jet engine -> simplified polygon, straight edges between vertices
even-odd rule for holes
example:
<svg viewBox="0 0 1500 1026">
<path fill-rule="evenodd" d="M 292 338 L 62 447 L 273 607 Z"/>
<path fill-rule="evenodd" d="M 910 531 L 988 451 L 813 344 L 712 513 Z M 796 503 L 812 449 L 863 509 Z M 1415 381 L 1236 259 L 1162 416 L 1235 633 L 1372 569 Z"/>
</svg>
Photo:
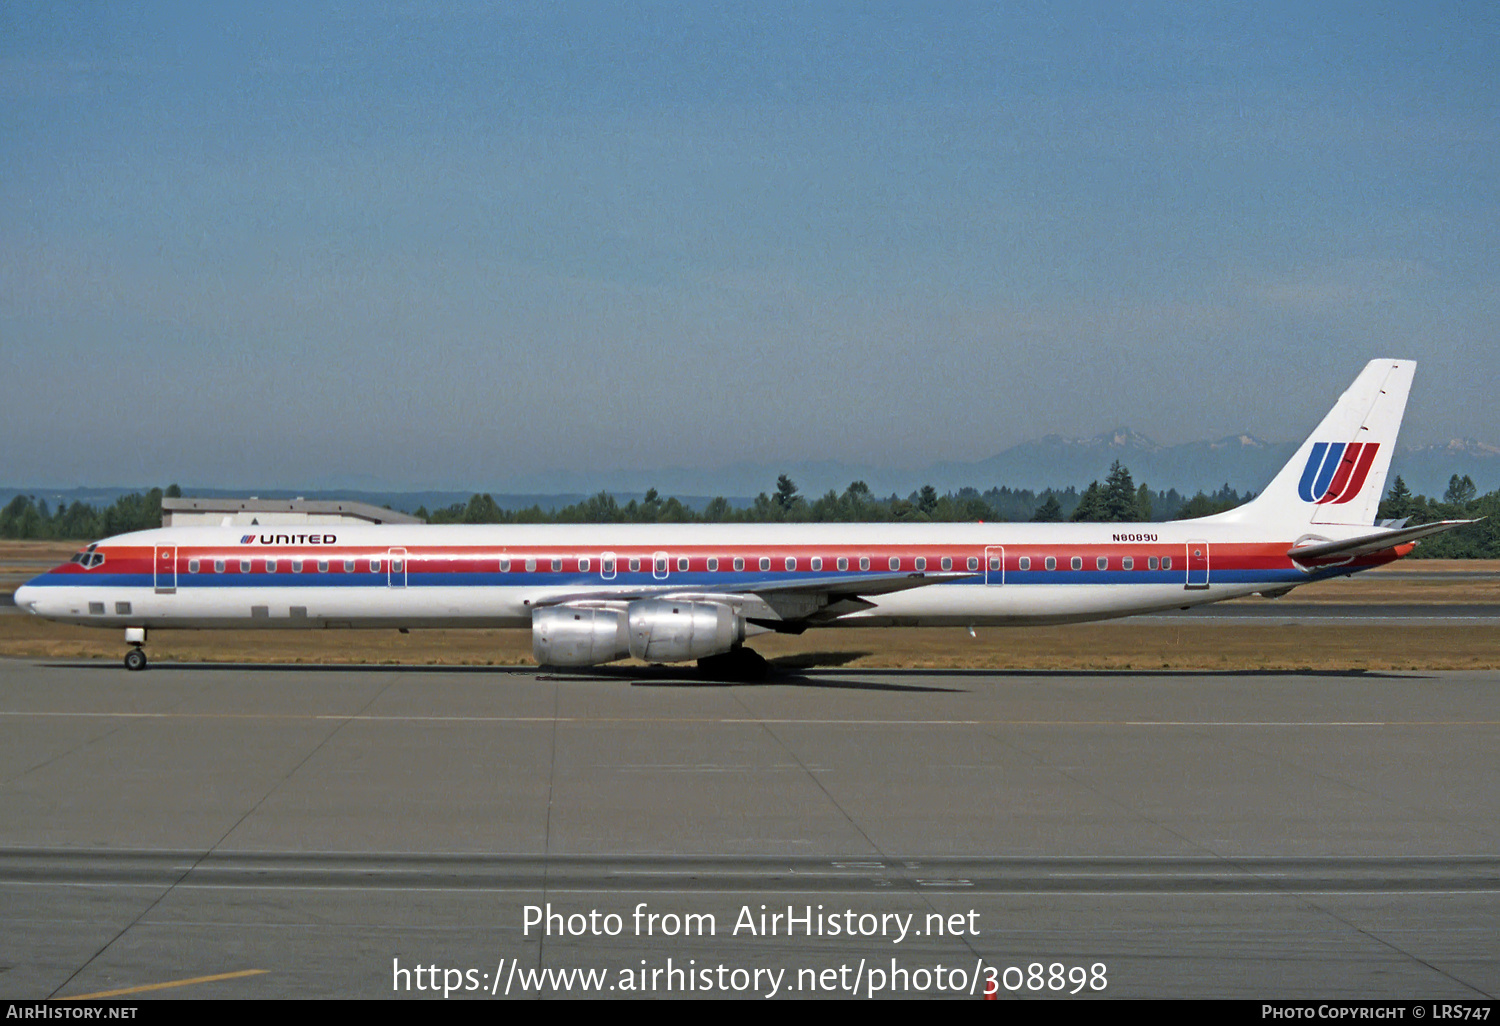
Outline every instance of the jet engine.
<svg viewBox="0 0 1500 1026">
<path fill-rule="evenodd" d="M 533 613 L 533 652 L 538 664 L 546 666 L 588 666 L 623 658 L 630 654 L 625 613 L 624 609 L 574 606 L 566 605 L 536 609 Z"/>
<path fill-rule="evenodd" d="M 699 659 L 728 652 L 743 641 L 745 636 L 745 621 L 731 605 L 715 602 L 676 601 L 664 598 L 637 600 L 627 607 L 629 654 L 646 662 L 675 662 Z"/>
<path fill-rule="evenodd" d="M 647 662 L 678 662 L 700 659 L 730 652 L 745 640 L 745 619 L 729 604 L 709 601 L 674 601 L 670 599 L 640 599 L 624 605 L 590 606 L 567 604 L 536 609 L 533 613 L 533 652 L 538 664 L 554 666 L 590 666 L 632 656 Z"/>
</svg>

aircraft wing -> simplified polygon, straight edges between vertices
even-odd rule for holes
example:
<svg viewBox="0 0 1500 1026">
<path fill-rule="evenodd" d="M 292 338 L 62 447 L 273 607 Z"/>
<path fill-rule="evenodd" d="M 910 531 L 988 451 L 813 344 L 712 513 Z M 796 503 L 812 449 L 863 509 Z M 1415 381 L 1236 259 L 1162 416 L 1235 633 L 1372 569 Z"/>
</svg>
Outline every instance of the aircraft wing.
<svg viewBox="0 0 1500 1026">
<path fill-rule="evenodd" d="M 549 595 L 532 603 L 537 607 L 574 603 L 626 602 L 637 599 L 675 597 L 693 601 L 725 601 L 739 605 L 750 603 L 763 604 L 785 621 L 825 620 L 871 606 L 864 598 L 977 576 L 974 572 L 896 572 L 898 573 L 827 576 L 784 582 L 767 582 L 743 587 L 707 588 L 670 584 L 646 586 L 629 590 L 597 590 L 570 592 Z M 762 623 L 765 619 L 751 616 L 752 622 Z"/>
<path fill-rule="evenodd" d="M 1476 522 L 1476 520 L 1448 520 L 1401 528 L 1384 530 L 1374 533 L 1340 541 L 1316 541 L 1303 545 L 1294 545 L 1286 554 L 1298 563 L 1319 562 L 1332 559 L 1346 559 L 1377 552 Z"/>
<path fill-rule="evenodd" d="M 770 583 L 749 589 L 757 594 L 823 594 L 842 597 L 854 597 L 884 594 L 977 576 L 976 572 L 953 571 L 941 572 L 900 572 L 876 575 L 825 577 L 781 583 Z"/>
</svg>

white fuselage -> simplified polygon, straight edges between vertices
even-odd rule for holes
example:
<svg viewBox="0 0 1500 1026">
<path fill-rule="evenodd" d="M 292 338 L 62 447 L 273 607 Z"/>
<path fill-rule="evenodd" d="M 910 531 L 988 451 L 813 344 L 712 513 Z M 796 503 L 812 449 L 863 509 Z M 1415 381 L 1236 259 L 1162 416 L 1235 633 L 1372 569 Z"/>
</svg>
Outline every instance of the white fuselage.
<svg viewBox="0 0 1500 1026">
<path fill-rule="evenodd" d="M 1249 540 L 1242 525 L 1183 520 L 1164 524 L 861 524 L 478 526 L 177 527 L 121 535 L 91 547 L 93 566 L 69 563 L 28 583 L 15 595 L 19 607 L 50 619 L 103 626 L 174 627 L 528 627 L 537 607 L 572 600 L 600 601 L 644 595 L 753 596 L 765 589 L 843 582 L 853 591 L 863 579 L 932 574 L 933 584 L 864 597 L 863 607 L 827 621 L 828 625 L 953 625 L 1061 623 L 1181 607 L 1284 588 L 1387 561 L 1368 559 L 1321 572 L 1304 570 L 1285 555 L 1292 538 Z"/>
</svg>

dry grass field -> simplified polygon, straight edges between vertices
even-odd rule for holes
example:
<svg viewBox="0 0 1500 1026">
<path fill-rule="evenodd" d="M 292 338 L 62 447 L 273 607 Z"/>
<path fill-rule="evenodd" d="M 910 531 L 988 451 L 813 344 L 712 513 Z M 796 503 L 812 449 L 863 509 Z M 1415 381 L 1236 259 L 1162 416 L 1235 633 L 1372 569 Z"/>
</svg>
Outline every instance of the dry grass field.
<svg viewBox="0 0 1500 1026">
<path fill-rule="evenodd" d="M 1452 604 L 1500 605 L 1500 561 L 1408 561 L 1376 574 L 1310 585 L 1277 602 L 1290 616 L 1246 622 L 1125 620 L 1061 627 L 1024 629 L 980 628 L 977 639 L 961 629 L 830 629 L 797 636 L 764 636 L 751 645 L 777 665 L 787 668 L 822 666 L 941 668 L 1113 669 L 1467 669 L 1500 667 L 1500 629 L 1488 624 L 1370 623 L 1292 618 L 1296 605 L 1306 603 L 1429 605 L 1435 618 Z M 491 665 L 524 665 L 532 662 L 529 632 L 493 630 L 377 631 L 324 630 L 320 631 L 153 631 L 147 650 L 154 661 L 193 661 Z M 126 649 L 117 631 L 58 625 L 10 611 L 0 617 L 0 656 L 58 659 L 120 659 Z M 28 577 L 67 558 L 78 547 L 71 544 L 0 542 L 0 592 L 8 593 Z M 1251 598 L 1239 602 L 1264 605 L 1266 600 Z"/>
<path fill-rule="evenodd" d="M 975 639 L 962 629 L 846 629 L 811 632 L 800 637 L 769 636 L 755 639 L 751 646 L 781 667 L 1099 669 L 1228 670 L 1232 669 L 1393 670 L 1500 668 L 1500 632 L 1494 626 L 1345 624 L 1335 622 L 1147 623 L 1126 621 L 1033 629 L 980 629 Z M 532 664 L 529 632 L 491 630 L 399 632 L 391 631 L 154 631 L 147 649 L 153 661 L 220 661 L 240 663 L 350 663 L 514 666 Z M 117 632 L 52 624 L 19 615 L 0 616 L 0 657 L 119 660 L 126 649 Z"/>
</svg>

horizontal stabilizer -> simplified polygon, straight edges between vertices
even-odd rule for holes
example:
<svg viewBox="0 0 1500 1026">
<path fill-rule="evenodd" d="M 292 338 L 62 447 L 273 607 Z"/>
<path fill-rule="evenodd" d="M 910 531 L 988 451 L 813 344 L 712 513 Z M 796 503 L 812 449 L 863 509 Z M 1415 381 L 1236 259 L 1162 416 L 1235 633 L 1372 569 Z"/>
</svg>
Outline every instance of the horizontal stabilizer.
<svg viewBox="0 0 1500 1026">
<path fill-rule="evenodd" d="M 1476 522 L 1476 520 L 1450 520 L 1379 532 L 1339 541 L 1314 541 L 1309 544 L 1295 546 L 1287 551 L 1287 556 L 1298 562 L 1320 561 L 1335 557 L 1351 559 L 1358 556 L 1377 552 Z"/>
</svg>

